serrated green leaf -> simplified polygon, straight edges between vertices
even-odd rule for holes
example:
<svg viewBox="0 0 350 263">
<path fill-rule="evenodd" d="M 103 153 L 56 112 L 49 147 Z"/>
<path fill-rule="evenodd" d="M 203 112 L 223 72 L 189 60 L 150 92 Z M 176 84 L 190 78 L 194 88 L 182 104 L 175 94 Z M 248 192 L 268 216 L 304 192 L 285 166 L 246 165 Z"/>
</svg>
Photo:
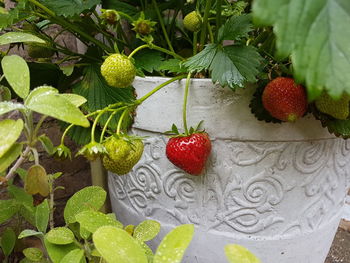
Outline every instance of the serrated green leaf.
<svg viewBox="0 0 350 263">
<path fill-rule="evenodd" d="M 248 33 L 252 30 L 251 17 L 250 15 L 246 15 L 234 16 L 233 16 L 229 19 L 226 22 L 220 29 L 219 32 L 219 36 L 218 38 L 220 42 L 224 40 L 237 40 L 248 36 Z"/>
<path fill-rule="evenodd" d="M 47 228 L 49 220 L 50 209 L 49 206 L 48 201 L 46 198 L 41 204 L 37 206 L 36 211 L 35 217 L 36 219 L 36 225 L 37 229 L 41 232 L 46 233 Z"/>
<path fill-rule="evenodd" d="M 75 1 L 67 0 L 59 0 L 61 1 L 53 0 L 38 0 L 44 5 L 50 9 L 58 15 L 63 15 L 61 16 L 68 17 L 73 16 L 93 7 L 96 5 L 100 4 L 100 0 L 73 0 Z"/>
<path fill-rule="evenodd" d="M 160 66 L 162 65 L 162 61 L 163 59 L 160 52 L 152 50 L 143 50 L 139 52 L 133 57 L 135 61 L 135 67 L 146 71 L 149 73 L 153 73 L 153 71 L 158 71 Z"/>
<path fill-rule="evenodd" d="M 77 107 L 79 107 L 84 104 L 87 100 L 83 97 L 79 95 L 75 94 L 71 94 L 65 93 L 64 94 L 60 94 L 60 96 L 71 102 L 71 103 Z"/>
<path fill-rule="evenodd" d="M 168 233 L 163 239 L 159 245 L 155 254 L 153 263 L 180 263 L 182 260 L 184 254 L 192 239 L 194 232 L 194 226 L 189 224 L 185 224 L 177 227 Z"/>
<path fill-rule="evenodd" d="M 181 60 L 175 59 L 168 59 L 170 60 L 163 61 L 159 67 L 158 70 L 163 71 L 167 71 L 173 73 L 186 73 L 186 71 L 187 71 L 185 67 L 181 67 Z"/>
<path fill-rule="evenodd" d="M 45 41 L 38 37 L 29 33 L 21 32 L 9 32 L 0 36 L 0 45 L 4 45 L 13 43 L 24 42 L 39 43 L 44 44 L 45 42 Z"/>
<path fill-rule="evenodd" d="M 218 48 L 218 46 L 214 44 L 207 44 L 203 50 L 185 62 L 184 61 L 183 66 L 187 68 L 191 72 L 199 72 L 206 69 L 210 69 L 209 68 L 217 52 Z"/>
<path fill-rule="evenodd" d="M 27 248 L 23 250 L 23 254 L 24 254 L 26 258 L 34 262 L 40 262 L 43 257 L 43 253 L 40 249 L 33 247 L 31 248 Z"/>
<path fill-rule="evenodd" d="M 0 122 L 0 158 L 9 150 L 19 137 L 23 129 L 23 121 L 20 119 L 16 120 L 18 121 L 7 119 Z"/>
<path fill-rule="evenodd" d="M 6 228 L 4 232 L 2 233 L 0 241 L 0 245 L 5 256 L 9 256 L 12 252 L 15 246 L 15 244 L 17 239 L 15 234 L 12 228 Z"/>
<path fill-rule="evenodd" d="M 65 227 L 57 227 L 53 229 L 52 229 L 45 235 L 45 239 L 52 244 L 61 245 L 66 245 L 70 244 L 74 242 L 74 236 L 73 232 L 69 229 Z"/>
<path fill-rule="evenodd" d="M 50 155 L 52 155 L 54 152 L 54 146 L 50 138 L 47 136 L 43 134 L 44 135 L 39 136 L 38 139 L 41 143 L 46 152 Z"/>
<path fill-rule="evenodd" d="M 76 221 L 80 223 L 81 226 L 90 232 L 93 233 L 99 228 L 103 226 L 113 226 L 119 228 L 123 228 L 123 225 L 118 221 L 114 219 L 107 215 L 100 212 L 90 210 L 86 210 L 76 215 Z"/>
<path fill-rule="evenodd" d="M 80 263 L 84 256 L 84 250 L 80 249 L 77 249 L 70 251 L 67 255 L 66 254 L 60 262 L 61 263 Z"/>
<path fill-rule="evenodd" d="M 148 263 L 147 259 L 143 249 L 139 245 L 136 240 L 129 235 L 126 231 L 110 226 L 103 226 L 96 231 L 93 235 L 93 241 L 97 250 L 107 262 L 112 263 Z"/>
<path fill-rule="evenodd" d="M 49 255 L 49 256 L 53 263 L 60 263 L 63 258 L 71 251 L 79 248 L 76 244 L 72 243 L 73 244 L 63 245 L 57 245 L 50 243 L 45 237 L 44 241 L 45 247 Z"/>
<path fill-rule="evenodd" d="M 339 137 L 341 137 L 346 138 L 344 139 L 350 138 L 350 120 L 328 120 L 322 122 L 323 126 L 327 127 L 330 133 L 332 133 Z"/>
<path fill-rule="evenodd" d="M 5 102 L 0 102 L 0 115 L 10 112 L 10 111 L 24 109 L 24 107 L 23 105 L 19 103 L 15 103 L 8 101 L 3 101 Z"/>
<path fill-rule="evenodd" d="M 30 75 L 28 65 L 24 59 L 17 55 L 12 55 L 10 56 L 6 56 L 2 59 L 1 63 L 3 71 L 7 81 L 15 92 L 19 97 L 24 98 L 28 95 L 30 87 Z"/>
<path fill-rule="evenodd" d="M 20 239 L 33 236 L 39 236 L 44 234 L 41 232 L 36 231 L 28 229 L 27 229 L 25 230 L 24 230 L 19 234 L 18 239 Z"/>
<path fill-rule="evenodd" d="M 315 99 L 325 88 L 332 97 L 340 97 L 344 91 L 350 94 L 350 76 L 348 72 L 350 65 L 350 26 L 350 3 L 346 0 L 313 0 L 306 2 L 303 0 L 285 0 L 281 1 L 269 0 L 255 0 L 253 6 L 254 18 L 257 23 L 265 25 L 273 25 L 277 38 L 277 48 L 280 57 L 285 57 L 291 55 L 293 66 L 294 76 L 298 82 L 305 83 L 308 91 L 309 99 Z"/>
<path fill-rule="evenodd" d="M 260 263 L 260 260 L 253 255 L 249 250 L 242 246 L 238 245 L 230 244 L 231 245 L 226 245 L 224 249 L 225 251 L 226 256 L 230 263 Z"/>
<path fill-rule="evenodd" d="M 89 186 L 91 187 L 86 187 L 74 194 L 67 202 L 64 212 L 64 217 L 67 224 L 76 222 L 76 215 L 80 213 L 87 210 L 93 210 L 97 211 L 102 207 L 106 199 L 106 192 L 103 188 L 96 186 Z"/>
<path fill-rule="evenodd" d="M 151 240 L 156 237 L 160 230 L 160 226 L 161 227 L 159 222 L 152 220 L 147 220 L 142 222 L 134 229 L 133 238 L 134 236 L 134 238 L 144 242 Z"/>
<path fill-rule="evenodd" d="M 25 106 L 30 109 L 36 112 L 56 118 L 63 121 L 85 127 L 89 127 L 89 122 L 80 110 L 68 100 L 56 92 L 54 88 L 50 87 L 39 87 L 31 92 L 25 102 Z"/>
<path fill-rule="evenodd" d="M 1 158 L 0 156 L 0 172 L 4 172 L 21 154 L 22 153 L 23 145 L 22 144 L 14 143 L 11 148 L 8 150 L 6 152 Z"/>
</svg>

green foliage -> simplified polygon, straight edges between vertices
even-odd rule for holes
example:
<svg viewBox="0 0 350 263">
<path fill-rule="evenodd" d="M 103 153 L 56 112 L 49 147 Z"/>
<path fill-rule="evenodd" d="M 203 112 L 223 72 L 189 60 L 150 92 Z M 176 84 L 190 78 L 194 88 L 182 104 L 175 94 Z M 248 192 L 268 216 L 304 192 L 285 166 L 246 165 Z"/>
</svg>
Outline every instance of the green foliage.
<svg viewBox="0 0 350 263">
<path fill-rule="evenodd" d="M 7 113 L 14 110 L 20 110 L 24 109 L 24 106 L 22 104 L 18 103 L 11 102 L 9 101 L 3 101 L 5 102 L 0 102 L 0 115 Z"/>
<path fill-rule="evenodd" d="M 23 146 L 22 144 L 14 143 L 6 152 L 1 158 L 0 156 L 0 172 L 4 172 L 20 155 L 22 152 Z"/>
<path fill-rule="evenodd" d="M 76 244 L 72 243 L 67 245 L 57 245 L 50 243 L 45 237 L 44 242 L 44 244 L 49 256 L 53 263 L 60 263 L 63 258 L 70 252 L 76 249 L 80 249 L 79 248 Z"/>
<path fill-rule="evenodd" d="M 22 42 L 27 43 L 27 42 L 32 43 L 39 43 L 44 44 L 45 42 L 45 41 L 38 37 L 32 34 L 23 32 L 8 32 L 0 36 L 0 45 L 4 45 L 14 43 Z"/>
<path fill-rule="evenodd" d="M 75 1 L 67 0 L 62 0 L 58 1 L 54 0 L 39 0 L 39 1 L 58 15 L 62 16 L 67 17 L 73 16 L 79 14 L 88 9 L 92 8 L 96 5 L 100 3 L 100 0 L 73 0 Z"/>
<path fill-rule="evenodd" d="M 152 220 L 148 220 L 141 222 L 134 230 L 133 237 L 134 235 L 134 238 L 140 241 L 145 242 L 151 240 L 156 237 L 160 230 L 160 223 L 156 221 Z"/>
<path fill-rule="evenodd" d="M 36 223 L 36 227 L 40 232 L 45 233 L 48 225 L 49 219 L 50 210 L 48 201 L 46 198 L 41 204 L 37 206 L 36 211 L 35 217 Z"/>
<path fill-rule="evenodd" d="M 151 50 L 143 50 L 139 52 L 134 56 L 135 61 L 135 65 L 137 69 L 143 70 L 149 73 L 153 73 L 155 71 L 159 71 L 159 67 L 162 65 L 162 61 L 163 59 L 161 53 L 157 51 Z"/>
<path fill-rule="evenodd" d="M 73 263 L 86 262 L 84 256 L 84 250 L 80 249 L 75 249 L 71 251 L 66 255 L 63 258 L 60 262 L 61 263 Z"/>
<path fill-rule="evenodd" d="M 43 258 L 43 253 L 40 249 L 36 248 L 27 248 L 23 250 L 23 252 L 24 256 L 29 260 L 35 262 L 40 262 Z"/>
<path fill-rule="evenodd" d="M 99 228 L 103 226 L 113 226 L 117 228 L 123 228 L 123 224 L 118 221 L 114 219 L 107 215 L 100 212 L 89 210 L 87 210 L 80 213 L 75 216 L 77 222 L 81 224 L 79 225 L 91 233 L 93 233 Z"/>
<path fill-rule="evenodd" d="M 25 230 L 24 230 L 19 234 L 18 238 L 20 239 L 28 237 L 36 236 L 40 236 L 44 234 L 41 232 L 36 231 L 27 229 Z"/>
<path fill-rule="evenodd" d="M 26 7 L 27 0 L 19 0 L 16 2 L 18 2 L 15 8 L 11 9 L 8 11 L 7 11 L 0 13 L 0 30 L 2 30 L 11 25 L 17 22 L 22 19 L 26 16 L 26 14 L 22 12 Z"/>
<path fill-rule="evenodd" d="M 246 248 L 239 245 L 226 245 L 225 248 L 225 253 L 230 263 L 260 263 L 261 261 L 257 258 L 247 249 Z"/>
<path fill-rule="evenodd" d="M 249 15 L 241 15 L 239 16 L 233 16 L 225 23 L 223 27 L 220 28 L 218 37 L 219 41 L 228 40 L 238 40 L 242 38 L 247 38 L 250 31 L 252 31 L 251 16 Z"/>
<path fill-rule="evenodd" d="M 317 1 L 313 1 L 306 5 L 304 0 L 286 0 L 282 1 L 266 0 L 256 0 L 253 5 L 254 21 L 260 25 L 273 25 L 277 38 L 277 48 L 280 57 L 285 57 L 291 55 L 294 72 L 294 76 L 298 82 L 306 83 L 309 99 L 313 99 L 320 95 L 323 89 L 327 90 L 332 97 L 340 97 L 344 91 L 350 93 L 350 76 L 347 71 L 350 67 L 350 54 L 349 50 L 350 42 L 350 29 L 348 26 L 350 22 L 350 4 L 345 0 L 326 1 L 328 0 Z"/>
<path fill-rule="evenodd" d="M 7 120 L 0 121 L 0 158 L 8 151 L 19 137 L 22 131 L 24 125 L 22 120 L 20 119 L 16 121 L 15 120 L 11 120 L 5 119 Z"/>
<path fill-rule="evenodd" d="M 16 236 L 12 228 L 6 228 L 4 232 L 2 234 L 0 241 L 0 246 L 5 256 L 9 256 L 13 250 L 15 246 L 16 240 Z"/>
<path fill-rule="evenodd" d="M 57 227 L 55 228 L 50 230 L 45 236 L 45 238 L 49 243 L 57 245 L 67 245 L 73 243 L 74 239 L 74 235 L 72 231 L 70 229 L 63 227 Z"/>
</svg>

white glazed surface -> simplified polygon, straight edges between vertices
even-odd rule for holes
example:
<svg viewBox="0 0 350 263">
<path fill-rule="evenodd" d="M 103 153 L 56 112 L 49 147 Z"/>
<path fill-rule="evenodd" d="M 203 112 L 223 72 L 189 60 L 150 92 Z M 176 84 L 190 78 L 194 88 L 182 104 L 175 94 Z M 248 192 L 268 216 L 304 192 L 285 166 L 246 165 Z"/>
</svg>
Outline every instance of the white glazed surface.
<svg viewBox="0 0 350 263">
<path fill-rule="evenodd" d="M 130 174 L 125 176 L 109 175 L 109 185 L 113 210 L 124 224 L 137 224 L 146 219 L 153 219 L 162 223 L 162 232 L 151 245 L 155 247 L 164 234 L 177 225 L 187 223 L 195 224 L 196 228 L 195 236 L 184 258 L 185 263 L 217 263 L 226 262 L 223 248 L 227 244 L 237 243 L 245 246 L 253 252 L 265 263 L 323 263 L 331 244 L 341 216 L 346 194 L 347 177 L 349 173 L 350 142 L 335 138 L 310 116 L 306 117 L 294 124 L 269 124 L 255 120 L 248 106 L 253 89 L 245 89 L 237 93 L 215 86 L 208 80 L 193 80 L 191 87 L 189 101 L 189 123 L 194 126 L 201 120 L 205 120 L 204 125 L 212 140 L 213 150 L 208 162 L 205 174 L 199 177 L 187 175 L 169 162 L 165 156 L 165 147 L 167 138 L 160 133 L 169 130 L 174 121 L 181 128 L 182 104 L 184 82 L 172 84 L 158 92 L 138 108 L 133 130 L 137 134 L 150 136 L 146 139 L 143 157 Z M 161 78 L 138 78 L 134 84 L 139 98 L 167 79 Z"/>
</svg>

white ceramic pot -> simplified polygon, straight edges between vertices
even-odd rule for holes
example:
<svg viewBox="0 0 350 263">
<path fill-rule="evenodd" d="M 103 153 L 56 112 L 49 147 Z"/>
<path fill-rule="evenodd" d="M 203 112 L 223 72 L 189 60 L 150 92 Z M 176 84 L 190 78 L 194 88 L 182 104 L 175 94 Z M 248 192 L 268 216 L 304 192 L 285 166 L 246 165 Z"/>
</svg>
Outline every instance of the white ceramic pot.
<svg viewBox="0 0 350 263">
<path fill-rule="evenodd" d="M 247 247 L 265 263 L 323 263 L 331 244 L 342 214 L 347 186 L 347 178 L 350 166 L 350 141 L 334 138 L 311 116 L 307 116 L 293 124 L 270 124 L 256 120 L 250 111 L 249 104 L 254 88 L 241 89 L 234 93 L 228 89 L 213 85 L 210 80 L 195 79 L 191 83 L 188 114 L 190 124 L 195 126 L 200 120 L 204 120 L 204 127 L 211 137 L 213 149 L 207 164 L 206 173 L 198 177 L 186 174 L 170 163 L 165 156 L 166 137 L 162 133 L 170 128 L 173 122 L 182 127 L 182 101 L 185 81 L 176 82 L 159 91 L 138 108 L 133 129 L 134 133 L 147 136 L 143 157 L 130 174 L 123 176 L 109 175 L 109 186 L 113 210 L 124 224 L 136 224 L 146 219 L 153 219 L 162 223 L 162 232 L 154 242 L 152 247 L 172 228 L 180 224 L 193 223 L 196 227 L 195 236 L 184 258 L 184 262 L 193 263 L 216 263 L 227 262 L 224 253 L 225 244 L 237 243 Z M 139 98 L 168 79 L 164 78 L 137 78 L 134 83 Z"/>
</svg>

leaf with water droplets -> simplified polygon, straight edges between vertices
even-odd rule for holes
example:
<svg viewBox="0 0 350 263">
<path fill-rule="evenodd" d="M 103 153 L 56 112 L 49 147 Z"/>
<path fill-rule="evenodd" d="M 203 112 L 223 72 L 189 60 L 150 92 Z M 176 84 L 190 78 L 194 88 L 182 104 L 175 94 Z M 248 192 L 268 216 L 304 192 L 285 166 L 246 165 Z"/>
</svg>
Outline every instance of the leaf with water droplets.
<svg viewBox="0 0 350 263">
<path fill-rule="evenodd" d="M 74 236 L 73 232 L 69 229 L 65 227 L 58 227 L 49 231 L 45 236 L 46 240 L 51 243 L 53 244 L 60 245 L 66 245 L 72 243 L 74 240 Z"/>
<path fill-rule="evenodd" d="M 108 263 L 148 263 L 147 258 L 143 250 L 135 239 L 130 236 L 127 232 L 121 229 L 110 226 L 103 226 L 98 229 L 93 235 L 93 241 L 97 250 Z"/>
<path fill-rule="evenodd" d="M 81 226 L 90 232 L 93 233 L 99 228 L 103 226 L 113 226 L 119 228 L 123 228 L 123 225 L 118 221 L 112 218 L 111 217 L 100 212 L 90 210 L 86 210 L 76 215 L 76 219 L 78 223 L 79 222 Z"/>
<path fill-rule="evenodd" d="M 3 71 L 7 81 L 19 97 L 24 98 L 28 95 L 30 88 L 30 75 L 28 65 L 24 59 L 17 55 L 13 55 L 9 56 L 5 56 L 2 60 L 1 63 Z"/>
<path fill-rule="evenodd" d="M 89 186 L 91 187 L 86 187 L 74 194 L 67 202 L 64 212 L 64 216 L 66 223 L 72 223 L 76 222 L 76 215 L 83 211 L 90 210 L 99 210 L 103 205 L 106 199 L 106 192 L 103 188 L 96 186 Z"/>
<path fill-rule="evenodd" d="M 13 43 L 26 42 L 36 43 L 45 44 L 45 41 L 42 39 L 36 36 L 29 33 L 21 32 L 9 32 L 0 36 L 0 45 L 4 45 Z"/>
<path fill-rule="evenodd" d="M 194 232 L 194 226 L 190 224 L 186 224 L 177 227 L 167 234 L 163 239 L 157 249 L 156 253 L 154 257 L 154 263 L 180 263 L 182 260 L 184 254 L 192 239 Z"/>
<path fill-rule="evenodd" d="M 156 221 L 152 220 L 148 220 L 141 222 L 135 229 L 133 234 L 134 238 L 144 242 L 152 239 L 159 233 L 160 229 L 160 223 Z"/>
<path fill-rule="evenodd" d="M 55 263 L 60 263 L 63 258 L 71 251 L 79 248 L 76 244 L 72 243 L 67 245 L 57 245 L 50 243 L 45 237 L 44 241 L 45 247 L 52 262 Z"/>
<path fill-rule="evenodd" d="M 242 246 L 234 244 L 230 244 L 225 246 L 225 253 L 230 263 L 260 263 L 260 260 L 253 255 L 249 250 Z"/>
<path fill-rule="evenodd" d="M 14 120 L 7 119 L 0 122 L 0 158 L 9 150 L 19 137 L 23 129 L 23 121 L 20 119 L 16 121 Z"/>
<path fill-rule="evenodd" d="M 22 104 L 18 103 L 14 103 L 10 101 L 2 101 L 4 102 L 0 102 L 0 115 L 10 112 L 10 111 L 24 109 L 24 106 Z"/>
</svg>

